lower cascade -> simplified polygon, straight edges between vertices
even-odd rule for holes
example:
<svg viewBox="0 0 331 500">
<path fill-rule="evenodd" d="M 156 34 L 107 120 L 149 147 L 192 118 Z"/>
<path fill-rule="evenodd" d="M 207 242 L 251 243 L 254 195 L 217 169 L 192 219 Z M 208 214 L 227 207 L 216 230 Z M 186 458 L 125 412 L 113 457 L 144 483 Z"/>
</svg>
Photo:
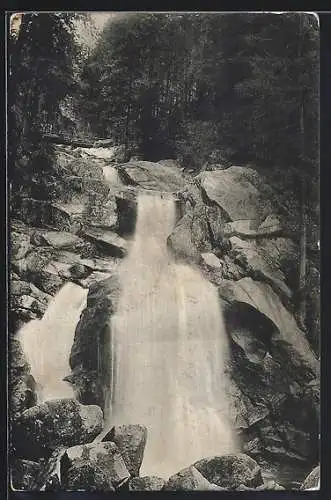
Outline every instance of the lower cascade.
<svg viewBox="0 0 331 500">
<path fill-rule="evenodd" d="M 135 236 L 130 252 L 120 267 L 121 294 L 116 315 L 112 316 L 111 331 L 111 382 L 110 395 L 105 414 L 108 425 L 132 424 L 139 423 L 147 426 L 148 436 L 141 473 L 166 477 L 204 457 L 237 451 L 236 439 L 230 423 L 226 388 L 227 382 L 225 368 L 228 352 L 227 338 L 216 288 L 201 276 L 199 271 L 187 265 L 175 263 L 167 251 L 167 238 L 175 224 L 175 204 L 173 199 L 154 195 L 141 194 L 138 199 L 138 212 Z"/>
<path fill-rule="evenodd" d="M 70 373 L 69 360 L 70 352 L 73 342 L 76 326 L 82 311 L 86 306 L 87 290 L 73 283 L 66 283 L 53 298 L 41 320 L 32 320 L 21 328 L 18 335 L 22 348 L 31 368 L 31 373 L 36 383 L 36 392 L 39 403 L 49 400 L 60 398 L 74 398 L 73 387 L 62 379 Z"/>
</svg>

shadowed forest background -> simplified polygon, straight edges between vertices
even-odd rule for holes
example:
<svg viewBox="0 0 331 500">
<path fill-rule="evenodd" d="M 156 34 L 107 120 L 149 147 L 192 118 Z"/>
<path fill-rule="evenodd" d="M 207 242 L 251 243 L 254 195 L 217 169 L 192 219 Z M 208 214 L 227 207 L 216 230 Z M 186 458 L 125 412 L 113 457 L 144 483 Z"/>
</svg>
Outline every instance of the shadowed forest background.
<svg viewBox="0 0 331 500">
<path fill-rule="evenodd" d="M 319 71 L 318 65 L 319 37 L 318 21 L 314 15 L 294 13 L 217 15 L 196 13 L 186 14 L 120 13 L 112 17 L 97 35 L 93 30 L 93 21 L 89 14 L 74 13 L 24 14 L 17 37 L 12 33 L 9 45 L 9 168 L 13 205 L 22 195 L 42 199 L 56 198 L 61 187 L 52 157 L 52 146 L 41 139 L 44 132 L 59 133 L 76 139 L 111 138 L 114 145 L 123 145 L 128 160 L 133 155 L 145 160 L 156 161 L 163 158 L 176 158 L 184 168 L 195 172 L 212 167 L 231 165 L 254 166 L 273 188 L 289 233 L 300 245 L 300 261 L 297 269 L 289 269 L 289 279 L 296 291 L 295 301 L 300 324 L 315 332 L 313 342 L 318 352 L 319 325 L 313 325 L 305 292 L 310 285 L 306 270 L 307 253 L 319 269 L 318 127 Z M 83 26 L 96 41 L 92 46 L 84 45 L 77 35 Z"/>
</svg>

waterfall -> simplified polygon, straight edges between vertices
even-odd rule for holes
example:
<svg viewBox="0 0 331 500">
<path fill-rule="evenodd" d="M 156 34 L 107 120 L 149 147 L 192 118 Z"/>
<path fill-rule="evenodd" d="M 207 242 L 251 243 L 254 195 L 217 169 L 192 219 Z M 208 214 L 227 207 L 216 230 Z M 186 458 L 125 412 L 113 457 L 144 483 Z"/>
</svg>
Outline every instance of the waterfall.
<svg viewBox="0 0 331 500">
<path fill-rule="evenodd" d="M 36 390 L 39 403 L 48 400 L 62 398 L 74 398 L 72 386 L 62 379 L 70 373 L 69 360 L 70 352 L 73 342 L 76 327 L 82 311 L 86 306 L 87 290 L 73 283 L 66 283 L 53 298 L 41 320 L 33 320 L 22 327 L 18 333 L 18 338 L 31 369 L 31 373 L 36 383 Z"/>
<path fill-rule="evenodd" d="M 141 423 L 147 427 L 148 435 L 141 474 L 167 477 L 203 457 L 235 451 L 235 438 L 228 417 L 225 365 L 228 351 L 226 334 L 216 288 L 201 276 L 198 270 L 183 264 L 176 264 L 168 253 L 166 243 L 175 223 L 175 205 L 173 199 L 152 195 L 140 194 L 138 200 L 138 210 L 135 237 L 129 254 L 120 266 L 121 293 L 117 313 L 112 317 L 111 334 L 111 376 L 112 382 L 110 404 L 106 416 L 109 425 Z"/>
</svg>

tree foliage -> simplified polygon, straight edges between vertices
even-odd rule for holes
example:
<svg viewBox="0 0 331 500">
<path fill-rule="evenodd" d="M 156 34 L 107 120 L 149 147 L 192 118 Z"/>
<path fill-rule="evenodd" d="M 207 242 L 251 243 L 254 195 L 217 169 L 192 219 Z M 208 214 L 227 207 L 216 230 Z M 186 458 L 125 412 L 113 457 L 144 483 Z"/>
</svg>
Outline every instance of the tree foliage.
<svg viewBox="0 0 331 500">
<path fill-rule="evenodd" d="M 18 36 L 11 36 L 9 40 L 8 103 L 9 159 L 11 165 L 10 169 L 13 193 L 18 194 L 21 189 L 30 185 L 36 175 L 43 177 L 52 169 L 51 148 L 41 144 L 40 135 L 51 126 L 64 123 L 60 105 L 66 97 L 75 93 L 75 87 L 77 83 L 75 72 L 75 64 L 80 55 L 79 46 L 75 37 L 75 22 L 81 14 L 65 13 L 60 12 L 51 14 L 29 13 L 23 14 Z"/>
</svg>

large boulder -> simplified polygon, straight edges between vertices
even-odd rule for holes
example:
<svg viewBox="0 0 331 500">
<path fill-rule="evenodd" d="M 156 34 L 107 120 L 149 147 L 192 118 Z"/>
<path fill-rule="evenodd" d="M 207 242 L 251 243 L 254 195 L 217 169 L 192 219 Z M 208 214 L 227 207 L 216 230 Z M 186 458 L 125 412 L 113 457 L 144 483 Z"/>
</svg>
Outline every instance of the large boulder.
<svg viewBox="0 0 331 500">
<path fill-rule="evenodd" d="M 155 163 L 146 161 L 131 161 L 119 167 L 120 174 L 125 183 L 138 186 L 147 190 L 154 190 L 168 192 L 177 192 L 184 186 L 185 180 L 181 174 L 180 171 L 173 167 L 168 165 L 166 166 L 159 163 Z"/>
<path fill-rule="evenodd" d="M 99 228 L 87 227 L 82 229 L 80 233 L 82 237 L 88 240 L 93 242 L 102 253 L 108 255 L 115 257 L 124 257 L 127 252 L 127 241 L 115 233 L 115 232 Z"/>
<path fill-rule="evenodd" d="M 33 491 L 39 489 L 36 479 L 40 473 L 42 466 L 39 462 L 28 460 L 18 459 L 13 461 L 10 468 L 10 474 L 11 486 L 13 490 L 24 491 Z"/>
<path fill-rule="evenodd" d="M 11 262 L 13 270 L 24 280 L 34 284 L 39 289 L 49 295 L 54 295 L 60 289 L 63 284 L 63 278 L 60 277 L 57 269 L 51 264 L 54 257 L 55 250 L 50 247 L 34 247 L 25 257 L 24 259 L 14 260 Z"/>
<path fill-rule="evenodd" d="M 153 476 L 144 476 L 142 477 L 134 477 L 130 479 L 129 488 L 130 491 L 158 491 L 162 490 L 165 484 L 165 480 L 159 477 Z"/>
<path fill-rule="evenodd" d="M 11 421 L 15 422 L 23 412 L 35 404 L 37 399 L 35 389 L 35 384 L 33 379 L 30 374 L 30 368 L 19 341 L 17 338 L 11 338 L 9 348 L 9 385 L 11 409 Z"/>
<path fill-rule="evenodd" d="M 200 253 L 196 247 L 193 240 L 192 229 L 193 220 L 191 214 L 185 214 L 182 218 L 177 224 L 171 234 L 168 238 L 167 242 L 168 246 L 175 257 L 177 259 L 192 263 L 199 263 L 201 259 Z"/>
<path fill-rule="evenodd" d="M 112 274 L 109 278 L 91 285 L 87 299 L 87 306 L 83 312 L 76 328 L 75 337 L 70 356 L 70 364 L 72 371 L 72 382 L 76 389 L 78 398 L 82 403 L 89 404 L 97 404 L 103 407 L 105 394 L 109 385 L 109 373 L 111 350 L 110 339 L 111 317 L 116 312 L 120 293 L 120 284 L 116 274 Z"/>
<path fill-rule="evenodd" d="M 318 465 L 310 472 L 303 482 L 300 488 L 300 490 L 304 491 L 305 490 L 316 490 L 320 489 L 320 466 Z"/>
<path fill-rule="evenodd" d="M 37 246 L 49 246 L 55 248 L 61 249 L 74 250 L 79 249 L 84 246 L 84 241 L 76 235 L 74 234 L 63 231 L 45 231 L 41 232 L 37 230 L 31 237 L 32 243 Z"/>
<path fill-rule="evenodd" d="M 230 237 L 231 248 L 230 255 L 234 262 L 238 263 L 246 272 L 246 276 L 250 276 L 254 279 L 263 281 L 271 285 L 274 290 L 287 300 L 291 298 L 292 292 L 286 284 L 285 277 L 281 270 L 268 259 L 266 258 L 264 253 L 261 248 L 253 241 L 246 241 L 241 239 L 236 236 Z"/>
<path fill-rule="evenodd" d="M 268 215 L 264 221 L 259 225 L 258 221 L 249 219 L 239 220 L 232 222 L 227 223 L 224 229 L 224 232 L 227 237 L 238 236 L 239 238 L 248 239 L 266 237 L 273 237 L 277 236 L 281 234 L 282 230 L 281 224 L 278 218 L 274 215 Z"/>
<path fill-rule="evenodd" d="M 47 227 L 56 229 L 62 231 L 67 231 L 76 232 L 79 227 L 79 223 L 76 216 L 81 214 L 83 209 L 82 205 L 78 206 L 73 204 L 69 205 L 59 205 L 45 201 L 37 200 L 29 198 L 25 198 L 21 200 L 20 208 L 15 209 L 15 215 L 19 217 L 24 223 L 37 227 Z"/>
<path fill-rule="evenodd" d="M 119 488 L 129 480 L 130 476 L 123 459 L 114 442 L 107 442 L 103 443 L 99 442 L 90 444 L 72 447 L 66 450 L 61 462 L 63 470 L 62 479 L 62 485 L 68 490 L 105 491 L 113 491 Z"/>
<path fill-rule="evenodd" d="M 51 451 L 64 446 L 71 446 L 81 443 L 86 443 L 90 442 L 101 432 L 103 425 L 103 417 L 102 410 L 97 406 L 84 406 L 80 404 L 75 400 L 67 399 L 62 400 L 53 400 L 42 403 L 32 407 L 24 411 L 21 416 L 15 432 L 15 442 L 16 446 L 24 456 L 27 454 L 32 457 L 45 456 Z"/>
<path fill-rule="evenodd" d="M 287 310 L 271 287 L 267 284 L 255 281 L 250 278 L 244 278 L 236 282 L 232 282 L 225 279 L 219 288 L 219 292 L 222 298 L 231 303 L 235 302 L 248 305 L 246 310 L 253 308 L 270 321 L 271 321 L 275 328 L 270 340 L 272 345 L 273 354 L 280 359 L 285 360 L 289 363 L 296 372 L 296 376 L 303 381 L 309 381 L 318 373 L 319 365 L 318 361 L 307 340 L 304 333 L 299 328 L 292 314 Z"/>
<path fill-rule="evenodd" d="M 24 258 L 30 248 L 30 236 L 21 232 L 11 231 L 10 236 L 10 254 L 11 258 L 16 260 Z"/>
<path fill-rule="evenodd" d="M 147 436 L 147 428 L 141 425 L 122 425 L 113 427 L 102 440 L 102 442 L 112 441 L 117 445 L 118 449 L 121 454 L 129 472 L 132 477 L 138 476 L 142 462 Z"/>
<path fill-rule="evenodd" d="M 257 487 L 263 484 L 261 470 L 256 461 L 244 454 L 237 453 L 239 454 L 233 454 L 202 459 L 194 464 L 194 467 L 210 482 L 227 489 L 235 489 L 241 484 L 250 487 Z"/>
<path fill-rule="evenodd" d="M 191 466 L 186 468 L 170 477 L 166 483 L 163 488 L 164 491 L 189 491 L 200 490 L 204 491 L 213 490 L 224 490 L 221 487 L 208 481 L 197 469 L 195 466 Z"/>
<path fill-rule="evenodd" d="M 259 176 L 256 172 L 245 167 L 232 166 L 224 170 L 205 171 L 198 175 L 203 191 L 209 200 L 216 203 L 223 209 L 228 218 L 228 222 L 246 219 L 250 219 L 262 222 L 272 211 L 269 201 L 265 199 L 255 185 L 251 182 L 253 177 Z"/>
</svg>

